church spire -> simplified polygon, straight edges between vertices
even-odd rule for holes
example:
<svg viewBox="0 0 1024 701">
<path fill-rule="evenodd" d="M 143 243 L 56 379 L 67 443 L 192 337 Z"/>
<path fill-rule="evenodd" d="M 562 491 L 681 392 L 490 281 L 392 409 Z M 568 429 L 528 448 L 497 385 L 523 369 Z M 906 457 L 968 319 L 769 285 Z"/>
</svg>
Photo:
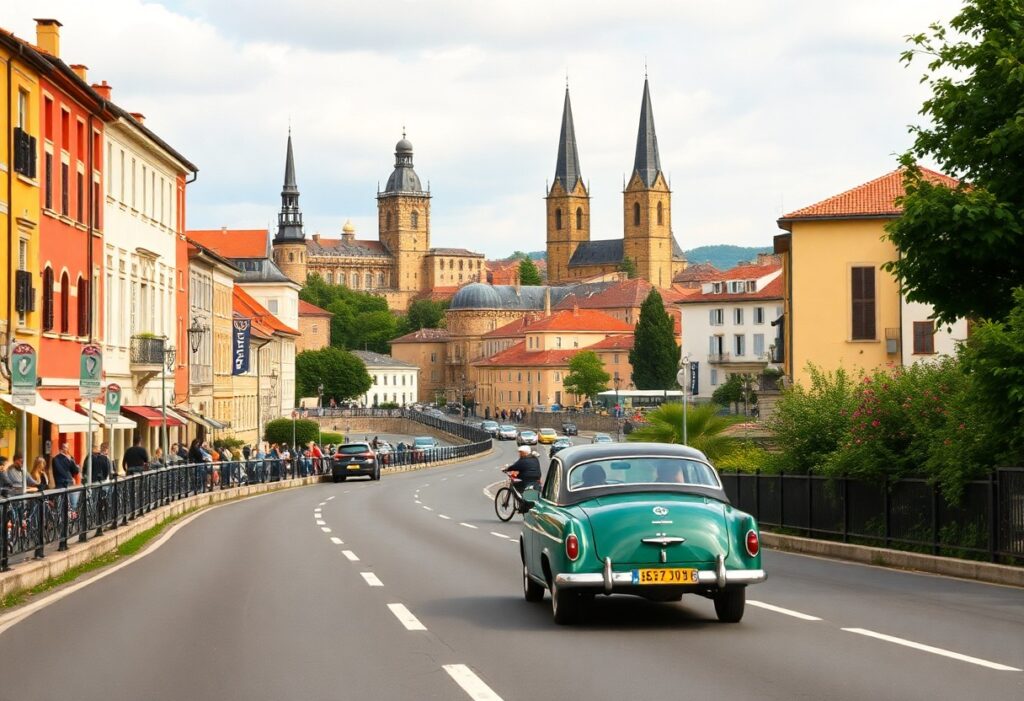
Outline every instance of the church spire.
<svg viewBox="0 0 1024 701">
<path fill-rule="evenodd" d="M 278 230 L 275 239 L 276 243 L 291 241 L 303 241 L 304 237 L 301 211 L 299 207 L 299 192 L 296 180 L 293 150 L 290 127 L 287 141 L 286 162 L 284 182 L 281 194 L 282 204 L 278 217 Z"/>
<path fill-rule="evenodd" d="M 555 180 L 560 183 L 566 192 L 572 192 L 581 177 L 581 171 L 579 161 L 568 84 L 566 88 L 556 166 Z"/>
<path fill-rule="evenodd" d="M 660 159 L 655 128 L 648 81 L 645 77 L 634 165 L 634 172 L 638 173 L 646 186 L 651 187 L 661 169 Z"/>
</svg>

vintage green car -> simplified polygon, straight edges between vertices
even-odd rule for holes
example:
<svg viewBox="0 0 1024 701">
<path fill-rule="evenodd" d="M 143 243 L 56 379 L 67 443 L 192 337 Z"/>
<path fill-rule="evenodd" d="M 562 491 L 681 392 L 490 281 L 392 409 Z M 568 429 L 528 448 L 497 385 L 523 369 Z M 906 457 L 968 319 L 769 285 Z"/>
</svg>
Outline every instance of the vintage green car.
<svg viewBox="0 0 1024 701">
<path fill-rule="evenodd" d="M 738 622 L 744 614 L 746 585 L 762 582 L 767 577 L 761 566 L 758 525 L 753 517 L 732 507 L 714 468 L 700 451 L 684 446 L 650 443 L 615 443 L 570 447 L 558 453 L 552 460 L 541 491 L 528 488 L 524 494 L 524 525 L 520 539 L 525 600 L 535 602 L 543 600 L 545 588 L 551 591 L 553 619 L 561 625 L 577 620 L 586 602 L 597 594 L 628 593 L 657 601 L 679 601 L 685 592 L 712 598 L 719 621 Z"/>
</svg>

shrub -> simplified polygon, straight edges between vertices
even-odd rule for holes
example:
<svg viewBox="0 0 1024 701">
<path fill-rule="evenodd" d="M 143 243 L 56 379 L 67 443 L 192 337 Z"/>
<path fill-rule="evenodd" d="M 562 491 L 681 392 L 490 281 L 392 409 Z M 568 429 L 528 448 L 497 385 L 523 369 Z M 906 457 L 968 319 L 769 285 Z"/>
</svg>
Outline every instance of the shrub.
<svg viewBox="0 0 1024 701">
<path fill-rule="evenodd" d="M 270 421 L 265 425 L 264 440 L 273 443 L 285 443 L 291 445 L 293 440 L 293 422 L 295 442 L 300 445 L 304 445 L 318 438 L 319 430 L 317 422 L 306 419 L 299 419 L 295 420 L 283 418 Z"/>
<path fill-rule="evenodd" d="M 736 471 L 747 473 L 773 471 L 774 464 L 770 453 L 749 441 L 743 441 L 738 443 L 732 451 L 715 461 L 715 466 L 722 471 Z"/>
</svg>

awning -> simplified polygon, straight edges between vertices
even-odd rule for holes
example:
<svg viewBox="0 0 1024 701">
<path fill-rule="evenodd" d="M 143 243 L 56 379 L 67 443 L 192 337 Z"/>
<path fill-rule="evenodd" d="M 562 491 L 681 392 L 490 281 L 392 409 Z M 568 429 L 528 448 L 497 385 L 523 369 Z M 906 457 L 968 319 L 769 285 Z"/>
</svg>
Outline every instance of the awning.
<svg viewBox="0 0 1024 701">
<path fill-rule="evenodd" d="M 87 432 L 89 422 L 87 417 L 58 403 L 44 399 L 37 394 L 35 406 L 23 407 L 28 413 L 57 426 L 59 432 L 66 433 Z M 0 394 L 0 400 L 13 405 L 11 394 Z M 94 425 L 94 429 L 98 430 L 99 426 Z"/>
<path fill-rule="evenodd" d="M 160 409 L 153 408 L 147 406 L 136 405 L 132 406 L 121 406 L 122 412 L 130 416 L 157 426 L 163 425 L 163 415 Z M 167 416 L 167 426 L 184 426 L 183 422 L 168 409 Z"/>
<path fill-rule="evenodd" d="M 204 416 L 193 410 L 180 407 L 175 407 L 175 411 L 185 417 L 190 421 L 211 430 L 222 430 L 229 427 L 230 425 L 209 417 Z"/>
<path fill-rule="evenodd" d="M 80 409 L 84 411 L 88 408 L 92 413 L 94 422 L 114 430 L 125 430 L 137 428 L 137 423 L 130 419 L 119 414 L 115 417 L 113 422 L 108 422 L 105 412 L 105 405 L 101 403 L 87 402 L 80 405 Z"/>
<path fill-rule="evenodd" d="M 210 423 L 215 430 L 221 430 L 226 429 L 230 427 L 230 423 L 221 421 L 210 417 L 204 417 L 206 421 Z"/>
</svg>

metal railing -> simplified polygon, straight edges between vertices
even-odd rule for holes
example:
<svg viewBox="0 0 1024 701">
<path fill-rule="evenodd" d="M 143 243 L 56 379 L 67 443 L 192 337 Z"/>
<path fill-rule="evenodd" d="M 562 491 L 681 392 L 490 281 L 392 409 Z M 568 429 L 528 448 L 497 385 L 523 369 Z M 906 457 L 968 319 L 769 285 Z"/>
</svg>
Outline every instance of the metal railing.
<svg viewBox="0 0 1024 701">
<path fill-rule="evenodd" d="M 164 347 L 165 341 L 163 338 L 148 336 L 133 336 L 130 340 L 130 349 L 129 356 L 131 364 L 164 366 Z"/>
<path fill-rule="evenodd" d="M 936 485 L 924 479 L 908 478 L 873 482 L 804 474 L 720 473 L 725 489 L 734 506 L 753 515 L 762 527 L 792 531 L 810 537 L 963 558 L 1005 562 L 1024 566 L 1024 468 L 1002 468 L 991 473 L 988 479 L 968 482 L 957 504 L 950 504 Z"/>
<path fill-rule="evenodd" d="M 475 427 L 465 425 L 459 421 L 441 418 L 406 408 L 385 409 L 369 408 L 333 408 L 325 407 L 320 409 L 312 408 L 304 410 L 308 418 L 327 417 L 354 418 L 405 418 L 426 425 L 448 434 L 474 442 L 489 442 L 492 438 L 487 432 Z"/>
</svg>

